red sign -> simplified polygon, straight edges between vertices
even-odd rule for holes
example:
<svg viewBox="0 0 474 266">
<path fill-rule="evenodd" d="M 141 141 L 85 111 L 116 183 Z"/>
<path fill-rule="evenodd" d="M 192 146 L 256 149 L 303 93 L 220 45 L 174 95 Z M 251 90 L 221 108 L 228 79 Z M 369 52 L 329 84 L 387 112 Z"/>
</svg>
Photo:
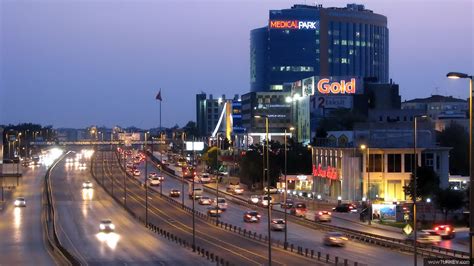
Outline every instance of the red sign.
<svg viewBox="0 0 474 266">
<path fill-rule="evenodd" d="M 323 169 L 321 166 L 321 164 L 319 164 L 317 168 L 314 164 L 313 167 L 313 176 L 317 176 L 334 180 L 340 179 L 338 177 L 338 172 L 336 168 L 329 166 L 328 165 L 327 169 Z"/>
</svg>

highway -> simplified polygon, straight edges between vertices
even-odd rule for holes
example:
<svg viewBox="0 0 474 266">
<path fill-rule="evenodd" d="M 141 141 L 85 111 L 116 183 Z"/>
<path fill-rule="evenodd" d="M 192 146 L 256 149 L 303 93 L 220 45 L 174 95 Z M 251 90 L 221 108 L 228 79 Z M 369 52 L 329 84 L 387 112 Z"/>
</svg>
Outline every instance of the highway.
<svg viewBox="0 0 474 266">
<path fill-rule="evenodd" d="M 227 231 L 212 224 L 196 217 L 195 223 L 196 233 L 196 245 L 206 249 L 222 257 L 236 265 L 261 265 L 267 263 L 268 245 L 259 241 L 250 239 L 239 234 Z M 127 207 L 131 209 L 141 217 L 145 217 L 145 192 L 143 186 L 133 179 L 125 176 L 124 172 L 120 169 L 114 153 L 108 153 L 104 154 L 104 164 L 102 164 L 101 155 L 97 154 L 97 163 L 94 167 L 98 181 L 102 179 L 102 171 L 105 173 L 104 178 L 105 186 L 112 191 L 112 181 L 113 179 L 114 194 L 126 203 Z M 158 192 L 150 192 L 148 201 L 149 209 L 149 221 L 187 241 L 192 242 L 192 216 L 181 208 L 168 202 L 159 196 Z M 272 264 L 277 265 L 300 265 L 305 264 L 318 265 L 317 261 L 286 251 L 281 248 L 272 247 Z M 127 198 L 124 199 L 124 183 L 125 181 L 127 192 Z"/>
<path fill-rule="evenodd" d="M 42 205 L 42 189 L 44 177 L 47 170 L 45 166 L 38 166 L 34 168 L 24 168 L 23 177 L 20 178 L 20 186 L 16 188 L 11 200 L 8 200 L 5 209 L 0 212 L 0 265 L 29 265 L 33 264 L 40 265 L 54 265 L 55 263 L 49 253 L 44 244 L 43 237 L 43 230 L 41 221 Z M 16 197 L 24 197 L 26 201 L 26 207 L 14 207 L 13 202 Z"/>
<path fill-rule="evenodd" d="M 288 242 L 322 252 L 331 254 L 369 265 L 378 265 L 382 264 L 389 265 L 400 265 L 400 263 L 407 265 L 413 263 L 413 255 L 389 249 L 358 242 L 351 241 L 343 248 L 333 247 L 329 247 L 322 244 L 322 239 L 325 233 L 321 231 L 312 229 L 289 221 L 288 226 Z M 224 222 L 249 230 L 258 234 L 267 235 L 267 215 L 266 211 L 260 208 L 254 208 L 254 210 L 258 210 L 262 216 L 261 223 L 247 223 L 243 221 L 243 214 L 248 208 L 244 206 L 234 203 L 227 198 L 228 208 L 219 219 Z M 182 190 L 181 181 L 164 173 L 165 179 L 163 186 L 163 193 L 167 195 L 172 188 Z M 284 232 L 272 231 L 272 239 L 279 241 L 283 244 L 284 238 Z M 191 207 L 192 203 L 187 194 L 187 183 L 185 183 L 184 190 L 184 199 L 185 205 Z M 206 213 L 208 206 L 199 205 L 196 200 L 195 209 L 203 213 Z M 148 173 L 153 172 L 160 172 L 150 161 L 148 164 Z M 141 163 L 139 167 L 141 171 L 141 176 L 136 178 L 142 181 L 144 180 L 144 163 Z M 273 212 L 272 216 L 275 218 L 283 218 L 282 214 Z M 215 198 L 215 194 L 210 194 L 206 192 L 203 194 L 211 198 Z M 159 193 L 161 187 L 154 187 L 152 189 Z M 176 201 L 181 202 L 182 198 L 175 198 Z M 119 169 L 117 165 L 116 169 Z M 220 197 L 224 195 L 220 194 Z"/>
<path fill-rule="evenodd" d="M 53 200 L 57 215 L 58 232 L 61 243 L 80 260 L 82 264 L 99 265 L 107 264 L 120 265 L 209 265 L 210 263 L 188 250 L 180 247 L 176 244 L 160 237 L 148 230 L 132 217 L 117 203 L 91 178 L 90 169 L 90 162 L 85 162 L 87 166 L 81 169 L 69 164 L 63 160 L 53 169 L 51 176 Z M 111 219 L 116 227 L 115 233 L 99 233 L 99 224 L 101 220 L 106 218 Z M 82 183 L 88 180 L 92 181 L 93 189 L 82 189 Z"/>
</svg>

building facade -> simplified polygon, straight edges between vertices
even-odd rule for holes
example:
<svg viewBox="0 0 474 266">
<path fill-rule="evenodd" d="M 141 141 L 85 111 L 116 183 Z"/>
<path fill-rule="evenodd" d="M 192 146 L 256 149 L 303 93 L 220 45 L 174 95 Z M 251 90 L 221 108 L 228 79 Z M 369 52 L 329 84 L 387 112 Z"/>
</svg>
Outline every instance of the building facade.
<svg viewBox="0 0 474 266">
<path fill-rule="evenodd" d="M 196 120 L 198 131 L 200 136 L 204 137 L 208 137 L 212 135 L 218 124 L 221 119 L 220 129 L 222 127 L 222 131 L 226 131 L 226 114 L 231 112 L 232 110 L 231 106 L 233 101 L 239 101 L 239 96 L 235 95 L 233 99 L 226 99 L 225 94 L 218 98 L 214 98 L 211 93 L 207 99 L 206 93 L 201 93 L 196 95 Z M 221 118 L 223 111 L 225 111 L 223 117 Z M 225 110 L 224 108 L 229 108 Z"/>
<path fill-rule="evenodd" d="M 389 32 L 387 26 L 387 17 L 374 13 L 361 5 L 349 4 L 343 8 L 302 5 L 295 5 L 289 9 L 273 10 L 269 11 L 269 24 L 265 27 L 252 30 L 250 34 L 250 71 L 251 91 L 280 91 L 284 89 L 284 84 L 313 76 L 345 76 L 374 77 L 380 82 L 388 82 L 389 65 L 388 44 Z"/>
</svg>

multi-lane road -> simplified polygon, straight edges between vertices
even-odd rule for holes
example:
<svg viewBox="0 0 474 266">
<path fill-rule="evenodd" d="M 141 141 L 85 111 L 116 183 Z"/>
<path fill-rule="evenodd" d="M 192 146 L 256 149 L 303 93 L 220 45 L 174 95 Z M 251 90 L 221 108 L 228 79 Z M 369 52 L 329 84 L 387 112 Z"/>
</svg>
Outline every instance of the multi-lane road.
<svg viewBox="0 0 474 266">
<path fill-rule="evenodd" d="M 42 265 L 53 265 L 55 264 L 48 251 L 45 245 L 41 220 L 42 208 L 42 188 L 46 170 L 46 166 L 38 166 L 34 168 L 24 168 L 24 172 L 21 181 L 20 186 L 16 188 L 10 200 L 7 201 L 4 209 L 0 213 L 0 265 L 27 265 L 31 264 Z M 14 207 L 13 203 L 16 197 L 24 197 L 26 201 L 26 207 Z"/>
<path fill-rule="evenodd" d="M 131 216 L 116 202 L 91 178 L 90 163 L 84 168 L 79 169 L 72 164 L 67 164 L 64 159 L 51 171 L 51 176 L 53 200 L 57 215 L 57 230 L 62 244 L 85 265 L 121 264 L 128 265 L 209 265 L 209 262 L 199 257 L 187 249 L 181 248 L 176 244 L 158 236 L 150 231 L 140 224 Z M 117 228 L 114 233 L 99 233 L 99 224 L 102 219 L 111 219 Z M 82 189 L 82 183 L 88 180 L 92 181 L 93 189 Z"/>
<path fill-rule="evenodd" d="M 195 218 L 195 227 L 196 245 L 221 257 L 236 265 L 261 265 L 268 263 L 268 246 L 267 244 L 223 229 L 206 220 Z M 106 153 L 102 162 L 100 154 L 96 156 L 95 172 L 98 180 L 102 180 L 102 170 L 104 174 L 104 183 L 108 190 L 112 191 L 112 181 L 113 179 L 114 195 L 126 203 L 127 207 L 141 217 L 145 217 L 145 194 L 143 186 L 135 180 L 124 176 L 125 174 L 119 166 L 114 153 Z M 158 192 L 150 190 L 148 203 L 149 209 L 148 214 L 150 222 L 162 228 L 187 241 L 192 243 L 192 218 L 190 214 L 175 204 L 171 204 L 166 200 L 160 196 Z M 306 264 L 317 265 L 319 264 L 316 260 L 292 253 L 281 248 L 272 247 L 272 263 L 275 265 L 299 265 Z M 126 200 L 124 197 L 124 181 L 126 185 Z"/>
</svg>

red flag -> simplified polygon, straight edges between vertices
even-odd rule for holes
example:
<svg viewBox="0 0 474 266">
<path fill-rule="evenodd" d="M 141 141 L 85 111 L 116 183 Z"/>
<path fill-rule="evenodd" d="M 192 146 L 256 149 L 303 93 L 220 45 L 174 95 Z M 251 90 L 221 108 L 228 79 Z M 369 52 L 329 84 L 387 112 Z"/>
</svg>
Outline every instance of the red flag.
<svg viewBox="0 0 474 266">
<path fill-rule="evenodd" d="M 161 92 L 161 88 L 156 97 L 156 100 L 162 101 Z"/>
</svg>

